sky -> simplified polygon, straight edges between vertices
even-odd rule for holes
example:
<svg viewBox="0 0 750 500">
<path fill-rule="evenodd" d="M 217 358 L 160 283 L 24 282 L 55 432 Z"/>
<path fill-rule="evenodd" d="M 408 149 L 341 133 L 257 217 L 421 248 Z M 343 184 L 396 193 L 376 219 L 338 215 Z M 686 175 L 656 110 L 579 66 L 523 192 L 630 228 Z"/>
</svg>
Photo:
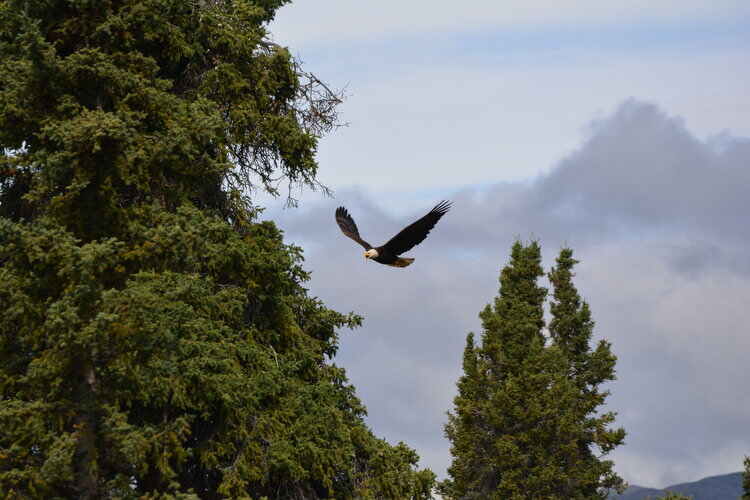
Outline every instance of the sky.
<svg viewBox="0 0 750 500">
<path fill-rule="evenodd" d="M 442 429 L 455 392 L 467 332 L 481 332 L 478 313 L 498 292 L 498 276 L 515 238 L 540 241 L 547 270 L 562 247 L 570 246 L 580 262 L 574 282 L 591 307 L 596 324 L 595 337 L 609 339 L 619 360 L 607 407 L 627 431 L 626 444 L 611 454 L 617 473 L 633 484 L 657 487 L 740 470 L 744 454 L 750 454 L 749 331 L 746 311 L 750 298 L 750 228 L 747 211 L 750 188 L 750 2 L 729 0 L 635 0 L 628 2 L 522 0 L 468 2 L 303 0 L 284 6 L 270 27 L 274 40 L 290 48 L 308 70 L 348 95 L 340 110 L 346 125 L 320 140 L 319 180 L 335 191 L 332 199 L 315 192 L 294 193 L 300 200 L 299 208 L 285 209 L 282 201 L 265 200 L 265 216 L 278 222 L 288 241 L 304 246 L 311 293 L 336 310 L 364 315 L 364 327 L 342 333 L 341 348 L 334 361 L 344 367 L 369 411 L 367 421 L 377 435 L 413 446 L 422 463 L 444 478 L 451 454 Z M 408 253 L 417 261 L 406 270 L 364 261 L 361 248 L 341 234 L 332 217 L 336 206 L 346 205 L 368 242 L 382 244 L 402 227 L 424 214 L 442 198 L 455 204 L 423 243 Z"/>
</svg>

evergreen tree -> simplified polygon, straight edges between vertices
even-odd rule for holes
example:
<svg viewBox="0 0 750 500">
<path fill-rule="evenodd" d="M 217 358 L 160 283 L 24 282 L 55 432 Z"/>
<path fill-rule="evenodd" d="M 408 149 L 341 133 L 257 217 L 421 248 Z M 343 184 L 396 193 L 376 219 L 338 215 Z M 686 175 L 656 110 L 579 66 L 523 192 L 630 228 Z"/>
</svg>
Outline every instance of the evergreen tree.
<svg viewBox="0 0 750 500">
<path fill-rule="evenodd" d="M 593 326 L 587 304 L 582 303 L 571 281 L 574 262 L 570 250 L 563 250 L 549 278 L 555 287 L 549 343 L 544 334 L 543 306 L 548 292 L 537 283 L 542 274 L 540 247 L 535 243 L 525 246 L 517 241 L 512 247 L 510 263 L 501 271 L 499 296 L 481 312 L 483 332 L 480 345 L 475 345 L 473 333 L 468 335 L 463 361 L 464 374 L 459 380 L 454 410 L 450 415 L 445 433 L 452 443 L 453 462 L 448 471 L 451 477 L 440 485 L 441 494 L 452 499 L 577 499 L 606 498 L 608 488 L 622 489 L 622 481 L 611 469 L 611 462 L 598 460 L 593 445 L 605 454 L 624 439 L 624 430 L 609 430 L 614 414 L 595 415 L 595 409 L 603 403 L 606 393 L 599 390 L 597 385 L 612 378 L 615 360 L 605 341 L 592 352 L 588 346 Z"/>
<path fill-rule="evenodd" d="M 601 384 L 615 379 L 616 356 L 612 353 L 610 343 L 600 339 L 595 349 L 591 350 L 591 341 L 594 325 L 588 304 L 582 300 L 572 281 L 574 267 L 576 263 L 571 249 L 562 249 L 556 261 L 556 265 L 548 275 L 555 292 L 550 305 L 551 318 L 549 329 L 551 340 L 550 349 L 556 350 L 563 356 L 565 371 L 557 380 L 556 389 L 560 392 L 559 411 L 566 416 L 558 421 L 555 453 L 560 464 L 559 474 L 562 480 L 558 492 L 561 498 L 607 498 L 608 489 L 623 490 L 624 483 L 613 470 L 613 462 L 600 459 L 624 442 L 625 432 L 622 428 L 613 429 L 609 426 L 616 420 L 613 412 L 597 413 L 598 408 L 604 404 L 609 392 L 600 388 Z"/>
<path fill-rule="evenodd" d="M 743 495 L 742 500 L 750 500 L 750 457 L 746 456 L 744 460 L 744 466 L 745 468 L 743 476 Z"/>
<path fill-rule="evenodd" d="M 500 295 L 480 313 L 483 330 L 480 345 L 475 345 L 473 333 L 468 335 L 463 361 L 464 374 L 459 381 L 454 413 L 450 414 L 445 433 L 452 443 L 453 462 L 448 470 L 450 478 L 441 485 L 441 493 L 449 498 L 466 499 L 524 498 L 525 492 L 536 491 L 536 480 L 530 473 L 542 464 L 535 432 L 546 410 L 539 399 L 540 389 L 549 382 L 540 368 L 545 364 L 543 306 L 546 290 L 536 283 L 543 273 L 539 246 L 535 243 L 525 247 L 517 241 L 512 247 L 510 263 L 502 270 L 500 277 Z"/>
<path fill-rule="evenodd" d="M 284 244 L 280 231 L 271 222 L 259 222 L 249 196 L 260 188 L 276 193 L 277 180 L 316 187 L 316 138 L 335 124 L 336 97 L 314 77 L 303 72 L 286 50 L 268 41 L 265 27 L 285 0 L 0 0 L 0 311 L 0 495 L 4 498 L 269 498 L 429 498 L 434 475 L 416 470 L 417 454 L 402 443 L 394 447 L 375 437 L 363 422 L 364 411 L 343 371 L 330 362 L 337 349 L 337 328 L 358 326 L 360 317 L 333 312 L 306 292 L 301 249 Z"/>
</svg>

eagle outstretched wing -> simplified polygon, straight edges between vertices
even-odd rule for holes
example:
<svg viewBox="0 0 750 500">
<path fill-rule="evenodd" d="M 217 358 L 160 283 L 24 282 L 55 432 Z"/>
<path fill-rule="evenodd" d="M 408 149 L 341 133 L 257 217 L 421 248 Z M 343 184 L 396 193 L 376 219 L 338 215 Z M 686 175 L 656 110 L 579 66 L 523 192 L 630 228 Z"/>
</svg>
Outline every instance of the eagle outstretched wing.
<svg viewBox="0 0 750 500">
<path fill-rule="evenodd" d="M 335 218 L 338 225 L 344 234 L 358 243 L 368 250 L 372 248 L 372 246 L 361 238 L 355 222 L 344 207 L 338 207 L 335 213 Z"/>
<path fill-rule="evenodd" d="M 451 203 L 447 201 L 440 201 L 431 211 L 421 218 L 403 229 L 383 246 L 384 249 L 395 255 L 399 255 L 409 250 L 424 240 L 441 217 L 447 213 L 451 206 Z"/>
</svg>

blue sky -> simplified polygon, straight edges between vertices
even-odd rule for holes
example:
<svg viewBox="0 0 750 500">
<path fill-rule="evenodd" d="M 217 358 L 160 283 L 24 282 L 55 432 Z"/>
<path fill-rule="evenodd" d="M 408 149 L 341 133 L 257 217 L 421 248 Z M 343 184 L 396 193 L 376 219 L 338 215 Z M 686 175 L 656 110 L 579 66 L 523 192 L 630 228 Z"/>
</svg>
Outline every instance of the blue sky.
<svg viewBox="0 0 750 500">
<path fill-rule="evenodd" d="M 627 444 L 613 455 L 619 472 L 632 483 L 658 487 L 740 469 L 742 455 L 750 453 L 745 424 L 750 417 L 745 364 L 750 345 L 743 306 L 750 298 L 750 239 L 745 216 L 750 190 L 750 63 L 750 2 L 693 0 L 573 1 L 441 2 L 307 1 L 286 5 L 270 27 L 273 37 L 304 61 L 306 69 L 349 94 L 340 111 L 348 125 L 322 139 L 319 150 L 320 180 L 335 190 L 335 199 L 305 192 L 299 209 L 283 210 L 280 202 L 269 202 L 268 216 L 279 221 L 289 240 L 305 246 L 312 292 L 340 311 L 357 311 L 367 318 L 361 331 L 344 335 L 337 362 L 345 367 L 370 413 L 368 421 L 377 434 L 415 446 L 425 464 L 442 476 L 451 456 L 441 430 L 454 393 L 466 332 L 478 329 L 477 313 L 497 292 L 497 275 L 514 237 L 540 239 L 548 265 L 563 244 L 571 245 L 580 259 L 578 287 L 592 306 L 599 336 L 611 340 L 620 359 L 610 404 L 629 433 Z M 342 203 L 350 209 L 366 239 L 379 242 L 444 198 L 455 199 L 454 207 L 427 240 L 413 251 L 417 263 L 397 272 L 362 262 L 361 250 L 343 237 L 333 223 L 333 210 Z"/>
<path fill-rule="evenodd" d="M 452 2 L 416 2 L 405 12 L 390 1 L 361 5 L 340 1 L 296 3 L 282 9 L 272 29 L 275 38 L 303 60 L 306 66 L 337 88 L 345 88 L 350 98 L 340 109 L 350 126 L 324 139 L 320 147 L 321 179 L 334 187 L 351 184 L 389 199 L 392 207 L 408 206 L 412 191 L 437 188 L 447 192 L 458 186 L 527 179 L 550 169 L 583 140 L 589 121 L 613 111 L 622 100 L 633 97 L 654 101 L 684 118 L 700 137 L 726 130 L 750 136 L 746 117 L 750 112 L 750 103 L 743 96 L 750 83 L 750 68 L 746 63 L 750 40 L 750 4 L 739 2 L 714 2 L 711 9 L 702 8 L 705 2 L 660 2 L 630 3 L 639 8 L 610 9 L 592 6 L 593 2 L 568 2 L 565 8 L 552 8 L 544 2 L 511 2 L 501 9 L 491 2 L 474 2 L 452 18 Z M 390 180 L 390 171 L 399 172 L 405 197 L 397 195 Z M 411 167 L 415 163 L 432 164 L 431 176 Z"/>
<path fill-rule="evenodd" d="M 350 79 L 360 77 L 362 73 L 369 73 L 375 67 L 392 71 L 401 65 L 417 63 L 421 65 L 455 63 L 467 66 L 506 63 L 527 66 L 570 63 L 569 58 L 560 60 L 552 57 L 540 60 L 538 55 L 551 54 L 572 56 L 577 51 L 623 55 L 648 51 L 651 57 L 654 51 L 681 50 L 714 51 L 747 47 L 750 42 L 747 20 L 740 17 L 727 19 L 650 21 L 640 23 L 620 24 L 615 22 L 599 25 L 576 26 L 569 24 L 545 27 L 541 30 L 525 27 L 482 28 L 477 30 L 428 33 L 401 33 L 392 38 L 356 39 L 338 42 L 318 41 L 300 49 L 291 45 L 293 52 L 303 54 L 305 59 L 338 78 Z M 342 67 L 339 63 L 342 59 L 353 66 Z M 335 51 L 336 59 L 330 60 L 331 51 Z"/>
</svg>

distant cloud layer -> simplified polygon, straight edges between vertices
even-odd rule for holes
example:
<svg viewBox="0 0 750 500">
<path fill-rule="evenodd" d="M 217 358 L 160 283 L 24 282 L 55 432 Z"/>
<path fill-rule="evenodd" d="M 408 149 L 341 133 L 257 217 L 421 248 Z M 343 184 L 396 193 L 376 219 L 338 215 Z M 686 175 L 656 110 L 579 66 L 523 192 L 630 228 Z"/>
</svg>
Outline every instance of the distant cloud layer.
<svg viewBox="0 0 750 500">
<path fill-rule="evenodd" d="M 336 206 L 346 204 L 367 240 L 378 245 L 432 205 L 399 216 L 363 191 L 338 188 L 336 200 L 307 201 L 300 210 L 271 211 L 268 217 L 279 220 L 288 240 L 305 246 L 308 269 L 314 271 L 310 290 L 336 309 L 362 313 L 366 319 L 362 330 L 344 335 L 337 363 L 345 367 L 370 411 L 369 421 L 377 434 L 415 446 L 426 464 L 442 475 L 450 460 L 448 443 L 441 435 L 447 409 L 451 409 L 466 332 L 480 328 L 476 313 L 497 293 L 498 270 L 506 263 L 509 247 L 515 237 L 539 239 L 548 267 L 562 245 L 572 246 L 580 263 L 575 284 L 591 305 L 597 324 L 596 335 L 610 340 L 618 357 L 618 381 L 612 384 L 611 408 L 619 412 L 618 423 L 628 430 L 627 444 L 614 455 L 619 472 L 636 483 L 658 486 L 741 469 L 742 453 L 750 453 L 747 356 L 750 351 L 750 334 L 746 321 L 750 289 L 750 227 L 747 220 L 747 201 L 750 196 L 750 141 L 725 133 L 704 141 L 693 136 L 678 118 L 670 117 L 653 104 L 628 99 L 614 113 L 591 124 L 584 143 L 544 175 L 531 182 L 505 183 L 464 189 L 453 194 L 454 206 L 425 242 L 409 253 L 417 259 L 406 271 L 363 262 L 362 249 L 339 233 L 332 217 Z"/>
<path fill-rule="evenodd" d="M 348 41 L 354 39 L 391 37 L 405 34 L 414 35 L 427 32 L 448 30 L 461 31 L 491 27 L 521 27 L 566 24 L 622 23 L 636 20 L 647 21 L 678 21 L 685 25 L 697 19 L 709 20 L 748 15 L 750 8 L 746 2 L 739 0 L 716 0 L 710 3 L 703 0 L 633 0 L 616 4 L 594 0 L 577 0 L 573 2 L 560 2 L 556 0 L 507 0 L 501 3 L 491 0 L 473 0 L 470 5 L 440 0 L 413 0 L 409 2 L 394 0 L 382 0 L 378 2 L 353 2 L 345 0 L 328 0 L 324 2 L 297 2 L 279 12 L 276 23 L 278 31 L 293 33 L 285 40 L 294 44 L 337 41 Z"/>
</svg>

